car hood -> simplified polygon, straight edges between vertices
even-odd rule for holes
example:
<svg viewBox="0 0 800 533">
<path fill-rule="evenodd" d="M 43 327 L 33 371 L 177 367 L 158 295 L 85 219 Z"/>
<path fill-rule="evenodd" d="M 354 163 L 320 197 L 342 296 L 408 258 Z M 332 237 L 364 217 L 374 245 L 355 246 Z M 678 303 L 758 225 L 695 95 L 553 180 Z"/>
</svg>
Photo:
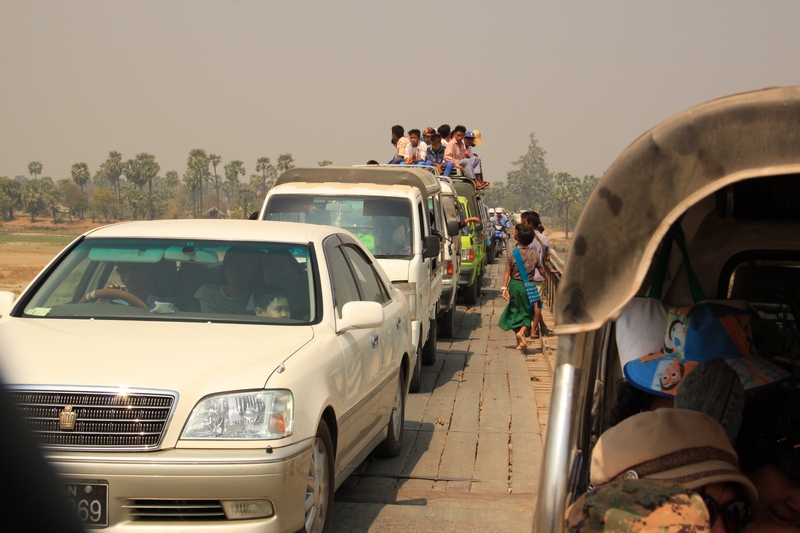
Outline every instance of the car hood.
<svg viewBox="0 0 800 533">
<path fill-rule="evenodd" d="M 0 372 L 7 385 L 61 385 L 81 387 L 121 387 L 189 391 L 198 397 L 222 391 L 262 388 L 276 367 L 313 338 L 313 328 L 309 326 L 280 326 L 257 324 L 239 324 L 47 319 L 13 318 L 0 324 Z"/>
</svg>

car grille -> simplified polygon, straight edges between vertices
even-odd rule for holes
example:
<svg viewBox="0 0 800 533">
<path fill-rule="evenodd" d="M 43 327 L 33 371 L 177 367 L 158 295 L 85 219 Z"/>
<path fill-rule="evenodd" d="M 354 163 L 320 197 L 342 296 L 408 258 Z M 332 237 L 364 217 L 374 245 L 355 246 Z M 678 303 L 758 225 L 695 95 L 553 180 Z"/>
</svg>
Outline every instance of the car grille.
<svg viewBox="0 0 800 533">
<path fill-rule="evenodd" d="M 131 520 L 142 521 L 178 521 L 187 520 L 198 521 L 205 520 L 210 521 L 227 519 L 219 500 L 151 500 L 143 499 L 141 500 L 130 500 L 128 504 L 123 506 Z"/>
<path fill-rule="evenodd" d="M 46 448 L 111 450 L 130 451 L 156 449 L 160 443 L 175 404 L 176 394 L 162 391 L 127 391 L 123 394 L 118 391 L 50 391 L 16 389 L 11 391 L 12 398 L 20 415 L 26 420 L 38 443 Z M 75 414 L 73 429 L 61 427 L 60 416 L 68 405 Z"/>
</svg>

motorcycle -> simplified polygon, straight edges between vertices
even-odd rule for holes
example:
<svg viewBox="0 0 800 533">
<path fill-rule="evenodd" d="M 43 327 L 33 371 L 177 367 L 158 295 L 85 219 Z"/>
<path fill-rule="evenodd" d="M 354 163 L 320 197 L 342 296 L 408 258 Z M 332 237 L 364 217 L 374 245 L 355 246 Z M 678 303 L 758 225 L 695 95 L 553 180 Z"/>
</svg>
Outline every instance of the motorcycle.
<svg viewBox="0 0 800 533">
<path fill-rule="evenodd" d="M 493 243 L 496 257 L 502 256 L 505 251 L 506 247 L 506 241 L 509 237 L 505 227 L 500 224 L 495 224 L 494 228 Z"/>
</svg>

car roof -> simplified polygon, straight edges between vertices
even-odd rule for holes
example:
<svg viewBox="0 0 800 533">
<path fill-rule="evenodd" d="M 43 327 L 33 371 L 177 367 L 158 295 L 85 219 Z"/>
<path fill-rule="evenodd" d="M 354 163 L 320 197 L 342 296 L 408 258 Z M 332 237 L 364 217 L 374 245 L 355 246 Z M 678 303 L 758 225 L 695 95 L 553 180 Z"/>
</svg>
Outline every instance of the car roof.
<svg viewBox="0 0 800 533">
<path fill-rule="evenodd" d="M 437 178 L 430 172 L 424 169 L 396 165 L 388 166 L 369 165 L 361 167 L 339 167 L 335 166 L 296 168 L 290 169 L 279 176 L 275 182 L 275 186 L 287 183 L 360 183 L 390 185 L 404 185 L 417 188 L 425 199 L 430 195 L 440 191 L 441 187 Z"/>
<path fill-rule="evenodd" d="M 686 110 L 656 126 L 634 141 L 610 166 L 588 199 L 575 230 L 564 276 L 561 280 L 554 310 L 559 333 L 574 333 L 596 329 L 617 316 L 643 283 L 655 251 L 672 224 L 695 203 L 730 184 L 750 178 L 800 173 L 800 86 L 763 89 L 717 99 Z"/>
<path fill-rule="evenodd" d="M 201 239 L 235 241 L 249 241 L 298 243 L 317 242 L 332 234 L 345 233 L 342 229 L 329 226 L 325 226 L 287 222 L 220 219 L 182 219 L 180 220 L 165 220 L 125 222 L 102 227 L 83 234 L 88 238 L 160 238 Z"/>
</svg>

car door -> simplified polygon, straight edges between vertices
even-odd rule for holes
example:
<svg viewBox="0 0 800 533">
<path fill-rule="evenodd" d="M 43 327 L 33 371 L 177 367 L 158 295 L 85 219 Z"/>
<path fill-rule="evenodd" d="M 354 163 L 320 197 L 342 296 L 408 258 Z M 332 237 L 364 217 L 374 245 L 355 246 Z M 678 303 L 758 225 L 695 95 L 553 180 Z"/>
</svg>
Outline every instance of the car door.
<svg viewBox="0 0 800 533">
<path fill-rule="evenodd" d="M 336 459 L 337 471 L 344 465 L 365 445 L 378 422 L 377 406 L 380 386 L 380 333 L 378 328 L 349 329 L 338 334 L 338 339 L 343 356 L 345 372 L 344 401 L 344 412 L 339 414 L 339 448 Z M 337 237 L 329 237 L 323 245 L 331 281 L 337 322 L 341 320 L 343 307 L 348 302 L 361 300 L 361 296 L 353 271 L 343 249 L 342 241 Z"/>
<path fill-rule="evenodd" d="M 402 324 L 402 304 L 391 297 L 388 287 L 375 270 L 370 259 L 354 242 L 352 245 L 345 244 L 343 248 L 353 270 L 362 300 L 379 302 L 384 308 L 384 324 L 378 328 L 378 346 L 380 357 L 379 382 L 380 392 L 377 409 L 378 422 L 380 427 L 387 423 L 394 399 L 396 378 L 399 370 L 403 344 L 401 337 L 403 331 Z"/>
</svg>

